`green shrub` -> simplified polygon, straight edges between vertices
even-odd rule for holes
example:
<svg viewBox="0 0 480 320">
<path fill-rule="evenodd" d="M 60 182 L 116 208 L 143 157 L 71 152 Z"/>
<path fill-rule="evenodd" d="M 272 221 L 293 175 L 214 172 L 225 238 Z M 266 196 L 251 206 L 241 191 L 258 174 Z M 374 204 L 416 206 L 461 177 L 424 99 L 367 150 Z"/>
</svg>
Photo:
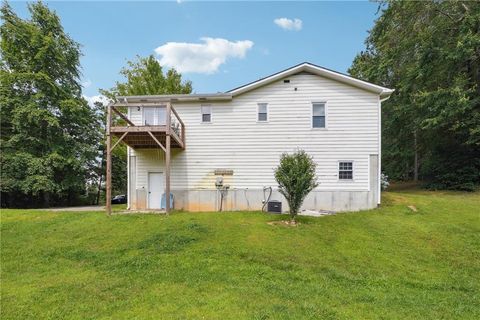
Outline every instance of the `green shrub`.
<svg viewBox="0 0 480 320">
<path fill-rule="evenodd" d="M 279 185 L 279 191 L 286 199 L 289 205 L 290 213 L 292 221 L 294 220 L 305 198 L 317 185 L 316 168 L 316 164 L 311 156 L 309 156 L 304 150 L 300 150 L 292 154 L 283 153 L 281 157 L 279 166 L 275 169 L 275 178 Z"/>
</svg>

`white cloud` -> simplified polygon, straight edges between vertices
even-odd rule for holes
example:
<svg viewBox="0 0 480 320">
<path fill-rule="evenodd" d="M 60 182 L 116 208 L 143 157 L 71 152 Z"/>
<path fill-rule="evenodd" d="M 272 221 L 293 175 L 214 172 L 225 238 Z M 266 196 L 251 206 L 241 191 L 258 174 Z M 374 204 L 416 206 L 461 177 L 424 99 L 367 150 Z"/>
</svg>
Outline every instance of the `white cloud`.
<svg viewBox="0 0 480 320">
<path fill-rule="evenodd" d="M 83 95 L 83 98 L 87 100 L 88 104 L 93 107 L 95 102 L 100 102 L 104 104 L 105 105 L 109 103 L 109 99 L 102 95 L 98 95 L 90 96 Z"/>
<path fill-rule="evenodd" d="M 155 51 L 160 57 L 160 64 L 165 66 L 172 67 L 182 73 L 203 73 L 210 74 L 218 71 L 219 67 L 226 62 L 228 58 L 244 58 L 248 50 L 255 44 L 249 40 L 237 41 L 235 42 L 220 38 L 204 37 L 200 39 L 203 43 L 191 43 L 169 42 L 155 49 Z"/>
<path fill-rule="evenodd" d="M 81 83 L 82 87 L 87 88 L 91 86 L 92 85 L 92 81 L 89 79 L 85 80 L 85 81 Z"/>
<path fill-rule="evenodd" d="M 274 23 L 281 28 L 285 30 L 291 30 L 298 31 L 302 29 L 303 22 L 299 19 L 295 18 L 295 19 L 282 18 L 278 18 L 274 20 Z"/>
</svg>

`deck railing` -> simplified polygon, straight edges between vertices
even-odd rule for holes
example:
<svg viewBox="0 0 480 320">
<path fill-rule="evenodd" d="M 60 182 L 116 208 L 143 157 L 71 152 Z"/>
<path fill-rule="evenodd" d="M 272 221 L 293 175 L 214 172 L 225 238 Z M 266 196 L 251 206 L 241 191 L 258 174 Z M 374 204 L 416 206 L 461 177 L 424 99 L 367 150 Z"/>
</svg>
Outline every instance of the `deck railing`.
<svg viewBox="0 0 480 320">
<path fill-rule="evenodd" d="M 170 119 L 170 132 L 176 134 L 178 138 L 182 141 L 184 149 L 185 147 L 185 126 L 183 122 L 174 108 L 172 107 L 168 108 L 167 106 L 167 112 L 168 114 L 170 108 L 170 114 L 171 115 L 167 116 L 167 120 Z"/>
<path fill-rule="evenodd" d="M 136 125 L 118 108 L 123 107 L 133 107 L 129 104 L 115 103 L 117 104 L 110 105 L 110 107 L 113 112 L 110 112 L 112 118 L 110 119 L 111 127 L 125 127 L 125 124 L 118 124 L 118 122 L 114 123 L 113 118 L 114 114 L 115 114 L 123 120 L 127 127 L 135 127 L 137 133 L 138 132 L 145 128 L 145 131 L 161 132 L 165 132 L 165 134 L 174 136 L 176 140 L 181 142 L 181 145 L 184 150 L 185 146 L 185 125 L 181 119 L 177 112 L 169 102 L 165 108 L 166 123 L 161 125 Z M 135 104 L 134 107 L 155 107 L 160 105 L 140 104 L 142 105 Z"/>
</svg>

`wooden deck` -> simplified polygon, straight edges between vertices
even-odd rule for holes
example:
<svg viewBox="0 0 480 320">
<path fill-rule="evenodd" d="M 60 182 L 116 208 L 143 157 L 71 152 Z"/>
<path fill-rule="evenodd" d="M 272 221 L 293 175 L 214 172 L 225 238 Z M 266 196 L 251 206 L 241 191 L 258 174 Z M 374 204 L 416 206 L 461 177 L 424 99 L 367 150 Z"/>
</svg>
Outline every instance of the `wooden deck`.
<svg viewBox="0 0 480 320">
<path fill-rule="evenodd" d="M 125 107 L 142 107 L 147 105 L 140 103 L 123 103 L 117 102 L 107 106 L 106 145 L 107 162 L 106 175 L 106 210 L 109 215 L 111 214 L 111 192 L 112 187 L 111 183 L 112 173 L 112 151 L 118 144 L 122 142 L 135 149 L 144 148 L 161 148 L 165 153 L 165 194 L 170 195 L 170 166 L 171 148 L 178 148 L 185 149 L 185 126 L 178 114 L 172 106 L 170 102 L 166 103 L 166 118 L 165 125 L 136 125 L 124 114 L 116 108 Z M 168 214 L 171 208 L 170 197 L 167 196 L 165 212 Z M 156 104 L 150 104 L 147 106 L 165 106 L 164 102 Z M 119 117 L 118 121 L 114 121 L 113 116 L 115 115 Z M 111 137 L 117 137 L 116 142 Z"/>
<path fill-rule="evenodd" d="M 161 143 L 164 147 L 166 145 L 167 127 L 165 126 L 117 126 L 115 127 L 111 127 L 110 131 L 113 136 L 120 138 L 124 135 L 122 141 L 130 147 L 135 149 L 140 148 L 161 148 L 157 141 Z M 180 148 L 184 150 L 185 146 L 184 142 L 174 130 L 171 130 L 170 134 L 171 138 L 171 148 Z"/>
</svg>

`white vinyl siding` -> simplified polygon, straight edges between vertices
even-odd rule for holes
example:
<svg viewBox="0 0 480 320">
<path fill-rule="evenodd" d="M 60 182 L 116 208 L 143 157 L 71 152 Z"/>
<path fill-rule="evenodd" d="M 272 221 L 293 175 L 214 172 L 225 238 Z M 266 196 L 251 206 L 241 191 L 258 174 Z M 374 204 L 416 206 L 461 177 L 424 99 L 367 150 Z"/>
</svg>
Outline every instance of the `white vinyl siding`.
<svg viewBox="0 0 480 320">
<path fill-rule="evenodd" d="M 229 102 L 216 102 L 211 104 L 211 111 L 215 116 L 215 121 L 205 127 L 199 120 L 201 103 L 174 103 L 173 105 L 186 125 L 186 150 L 173 150 L 171 179 L 172 189 L 215 189 L 214 169 L 226 169 L 233 170 L 233 176 L 225 176 L 225 182 L 232 188 L 261 188 L 265 186 L 277 187 L 273 173 L 283 152 L 292 152 L 302 148 L 317 161 L 318 190 L 350 190 L 367 191 L 369 187 L 369 155 L 379 153 L 379 110 L 378 95 L 344 84 L 332 80 L 309 74 L 301 74 L 288 77 L 292 84 L 286 84 L 281 80 L 235 97 Z M 133 153 L 137 156 L 137 189 L 146 186 L 147 172 L 157 170 L 162 167 L 163 152 L 159 150 L 141 150 Z M 328 130 L 312 130 L 312 102 L 328 102 L 326 109 Z M 339 181 L 338 160 L 347 159 L 355 163 L 355 180 Z M 268 126 L 258 126 L 258 101 L 268 101 Z M 131 117 L 134 123 L 140 123 L 137 108 L 132 106 Z"/>
</svg>

